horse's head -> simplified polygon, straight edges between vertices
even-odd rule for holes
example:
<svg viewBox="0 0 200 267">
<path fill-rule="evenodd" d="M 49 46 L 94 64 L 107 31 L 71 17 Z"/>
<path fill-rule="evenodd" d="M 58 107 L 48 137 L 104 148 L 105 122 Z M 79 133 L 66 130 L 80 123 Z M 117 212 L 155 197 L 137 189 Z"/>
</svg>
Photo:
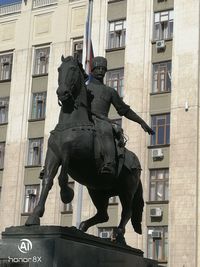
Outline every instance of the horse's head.
<svg viewBox="0 0 200 267">
<path fill-rule="evenodd" d="M 57 93 L 59 102 L 63 103 L 69 100 L 74 100 L 78 94 L 81 88 L 83 81 L 83 77 L 81 72 L 80 69 L 78 61 L 71 56 L 69 56 L 65 58 L 62 56 L 61 58 L 62 62 L 59 68 L 58 69 L 59 74 L 58 79 L 58 85 Z"/>
</svg>

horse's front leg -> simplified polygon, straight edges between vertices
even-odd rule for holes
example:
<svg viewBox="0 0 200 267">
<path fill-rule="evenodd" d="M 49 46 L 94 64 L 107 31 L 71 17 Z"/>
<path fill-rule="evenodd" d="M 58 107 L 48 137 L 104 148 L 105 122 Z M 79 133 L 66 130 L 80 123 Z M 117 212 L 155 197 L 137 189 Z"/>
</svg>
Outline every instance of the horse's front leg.
<svg viewBox="0 0 200 267">
<path fill-rule="evenodd" d="M 47 155 L 46 155 L 44 171 L 42 184 L 42 188 L 40 196 L 38 203 L 34 209 L 32 213 L 28 218 L 25 224 L 26 226 L 35 225 L 39 225 L 40 223 L 40 217 L 42 217 L 44 213 L 45 209 L 45 203 L 49 192 L 53 185 L 53 180 L 57 172 L 60 165 L 60 161 L 58 157 L 55 154 L 50 147 L 49 147 L 47 151 Z"/>
<path fill-rule="evenodd" d="M 74 192 L 73 189 L 68 186 L 68 173 L 67 175 L 68 169 L 68 160 L 66 159 L 62 161 L 62 165 L 60 174 L 58 178 L 60 189 L 60 194 L 62 202 L 66 204 L 71 202 L 72 201 L 74 196 Z"/>
<path fill-rule="evenodd" d="M 94 216 L 87 220 L 80 223 L 79 229 L 85 232 L 92 226 L 97 224 L 100 223 L 107 222 L 109 218 L 108 215 L 107 211 L 109 198 L 107 194 L 105 194 L 103 193 L 105 192 L 96 190 L 88 189 L 89 193 L 90 196 L 97 210 L 97 212 Z"/>
</svg>

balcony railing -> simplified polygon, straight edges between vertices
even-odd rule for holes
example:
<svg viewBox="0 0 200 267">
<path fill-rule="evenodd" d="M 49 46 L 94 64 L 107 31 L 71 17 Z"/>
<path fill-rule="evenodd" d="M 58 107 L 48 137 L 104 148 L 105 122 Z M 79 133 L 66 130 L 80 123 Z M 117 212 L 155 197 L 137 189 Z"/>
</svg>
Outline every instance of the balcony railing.
<svg viewBox="0 0 200 267">
<path fill-rule="evenodd" d="M 59 1 L 57 0 L 33 0 L 33 10 L 35 8 L 42 7 L 50 5 L 55 4 Z"/>
<path fill-rule="evenodd" d="M 18 3 L 15 3 L 7 5 L 0 6 L 0 16 L 11 14 L 16 13 L 21 11 L 21 7 L 22 3 L 20 2 L 16 2 Z"/>
</svg>

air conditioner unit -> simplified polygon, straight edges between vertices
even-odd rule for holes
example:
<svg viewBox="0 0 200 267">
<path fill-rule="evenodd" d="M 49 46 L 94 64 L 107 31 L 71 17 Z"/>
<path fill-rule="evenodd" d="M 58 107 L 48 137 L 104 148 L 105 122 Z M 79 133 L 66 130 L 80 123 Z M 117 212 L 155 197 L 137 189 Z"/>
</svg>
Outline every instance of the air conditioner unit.
<svg viewBox="0 0 200 267">
<path fill-rule="evenodd" d="M 152 234 L 151 235 L 153 239 L 161 239 L 162 235 L 162 232 L 157 230 L 152 231 Z"/>
<path fill-rule="evenodd" d="M 151 208 L 150 211 L 150 216 L 153 217 L 161 217 L 162 215 L 162 209 L 158 207 L 154 208 Z"/>
<path fill-rule="evenodd" d="M 100 237 L 103 238 L 110 238 L 111 235 L 109 231 L 104 231 L 100 233 Z"/>
<path fill-rule="evenodd" d="M 27 189 L 27 194 L 30 195 L 37 195 L 37 189 Z"/>
<path fill-rule="evenodd" d="M 75 46 L 75 50 L 78 51 L 83 50 L 83 43 L 77 43 Z"/>
<path fill-rule="evenodd" d="M 157 50 L 161 50 L 165 49 L 165 40 L 159 40 L 157 41 L 156 42 L 156 48 Z"/>
<path fill-rule="evenodd" d="M 163 158 L 164 154 L 163 156 L 163 152 L 161 148 L 157 148 L 159 149 L 152 149 L 152 158 L 155 159 Z"/>
</svg>

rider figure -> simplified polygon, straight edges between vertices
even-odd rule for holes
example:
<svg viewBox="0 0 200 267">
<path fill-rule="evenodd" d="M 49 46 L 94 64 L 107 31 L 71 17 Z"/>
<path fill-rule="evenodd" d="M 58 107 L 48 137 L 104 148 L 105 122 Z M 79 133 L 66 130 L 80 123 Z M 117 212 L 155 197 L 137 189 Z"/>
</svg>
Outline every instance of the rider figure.
<svg viewBox="0 0 200 267">
<path fill-rule="evenodd" d="M 93 58 L 92 63 L 92 78 L 87 87 L 90 92 L 93 96 L 93 99 L 91 103 L 91 110 L 93 114 L 97 114 L 95 121 L 96 126 L 99 138 L 102 144 L 103 152 L 103 165 L 100 172 L 104 174 L 109 174 L 114 175 L 116 171 L 115 157 L 114 144 L 113 134 L 112 127 L 111 123 L 107 120 L 109 110 L 112 103 L 120 116 L 124 116 L 130 120 L 139 123 L 146 133 L 150 134 L 154 134 L 154 131 L 146 124 L 144 120 L 137 115 L 127 104 L 125 104 L 118 94 L 116 90 L 112 88 L 105 85 L 104 84 L 103 80 L 107 70 L 107 61 L 105 57 L 97 57 Z"/>
</svg>

